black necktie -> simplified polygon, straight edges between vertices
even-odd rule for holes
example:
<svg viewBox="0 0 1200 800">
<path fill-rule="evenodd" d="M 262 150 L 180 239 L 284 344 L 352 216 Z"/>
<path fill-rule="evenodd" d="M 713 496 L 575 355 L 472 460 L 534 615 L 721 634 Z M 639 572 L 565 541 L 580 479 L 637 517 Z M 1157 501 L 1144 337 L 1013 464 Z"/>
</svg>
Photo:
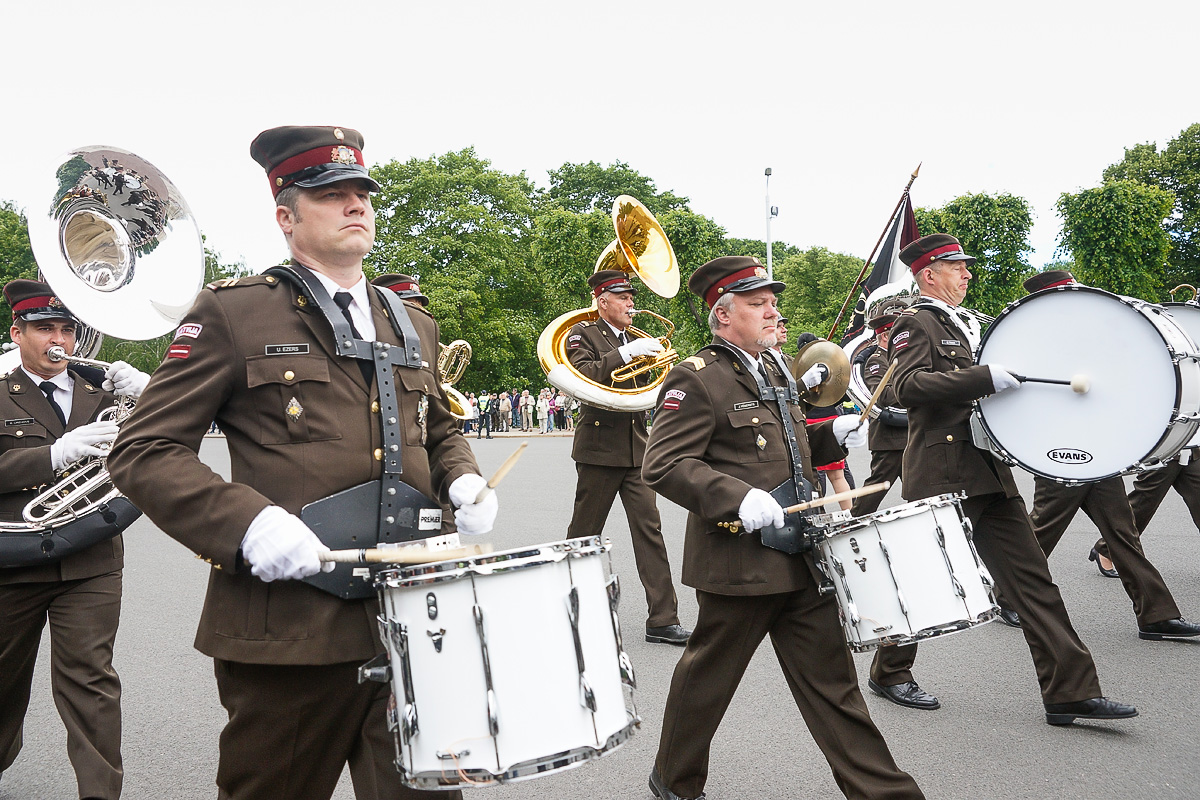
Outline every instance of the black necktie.
<svg viewBox="0 0 1200 800">
<path fill-rule="evenodd" d="M 770 386 L 772 385 L 770 380 L 765 369 L 765 366 L 761 358 L 758 363 L 758 371 L 763 381 L 766 386 Z"/>
<path fill-rule="evenodd" d="M 45 381 L 39 384 L 39 388 L 43 391 L 51 407 L 65 429 L 66 425 L 66 420 L 64 412 L 60 405 L 56 401 L 53 396 L 56 386 L 51 381 Z"/>
<path fill-rule="evenodd" d="M 355 338 L 361 340 L 362 336 L 357 329 L 349 310 L 349 306 L 353 301 L 352 295 L 344 290 L 334 293 L 333 301 L 338 305 L 350 327 Z M 358 363 L 365 382 L 369 387 L 372 382 L 374 371 L 372 362 L 358 358 Z"/>
<path fill-rule="evenodd" d="M 628 341 L 625 331 L 618 332 L 618 337 L 619 341 L 622 346 L 628 343 Z"/>
</svg>

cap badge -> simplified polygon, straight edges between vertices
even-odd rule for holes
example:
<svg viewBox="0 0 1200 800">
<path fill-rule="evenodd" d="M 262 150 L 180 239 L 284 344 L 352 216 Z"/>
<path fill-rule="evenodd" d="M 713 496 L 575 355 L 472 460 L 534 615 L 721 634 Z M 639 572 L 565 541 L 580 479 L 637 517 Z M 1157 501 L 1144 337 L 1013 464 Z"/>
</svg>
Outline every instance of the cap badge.
<svg viewBox="0 0 1200 800">
<path fill-rule="evenodd" d="M 293 396 L 289 401 L 285 409 L 285 413 L 289 420 L 294 422 L 299 420 L 303 412 L 303 408 L 296 398 Z"/>
<path fill-rule="evenodd" d="M 333 134 L 336 139 L 340 141 L 344 140 L 345 136 L 343 132 L 340 128 L 334 128 Z"/>
<path fill-rule="evenodd" d="M 759 278 L 764 279 L 768 277 L 766 269 L 760 266 L 755 269 L 755 276 Z"/>
<path fill-rule="evenodd" d="M 346 165 L 351 165 L 357 163 L 352 149 L 345 146 L 338 146 L 331 149 L 331 163 L 338 163 Z"/>
<path fill-rule="evenodd" d="M 65 307 L 64 305 L 58 297 L 51 295 L 47 304 L 51 307 L 57 308 L 61 308 Z"/>
</svg>

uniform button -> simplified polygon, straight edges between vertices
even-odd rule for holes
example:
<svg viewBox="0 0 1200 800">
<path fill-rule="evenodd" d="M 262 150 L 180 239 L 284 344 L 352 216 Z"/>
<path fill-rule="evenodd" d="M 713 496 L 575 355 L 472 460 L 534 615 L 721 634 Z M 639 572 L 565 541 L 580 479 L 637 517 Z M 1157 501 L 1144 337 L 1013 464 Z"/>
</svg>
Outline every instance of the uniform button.
<svg viewBox="0 0 1200 800">
<path fill-rule="evenodd" d="M 287 370 L 283 376 L 285 380 L 290 381 L 294 379 L 295 375 L 293 371 Z"/>
<path fill-rule="evenodd" d="M 598 420 L 594 422 L 594 426 L 598 427 L 600 424 Z"/>
<path fill-rule="evenodd" d="M 956 356 L 956 351 L 951 351 L 950 354 L 952 356 Z"/>
<path fill-rule="evenodd" d="M 752 423 L 759 423 L 759 419 L 758 417 L 754 417 L 751 419 Z"/>
<path fill-rule="evenodd" d="M 22 430 L 18 430 L 15 432 L 15 436 L 19 437 L 23 436 L 23 432 Z"/>
<path fill-rule="evenodd" d="M 383 454 L 382 449 L 376 448 L 373 453 L 375 461 L 381 461 Z"/>
<path fill-rule="evenodd" d="M 378 401 L 373 401 L 371 405 L 371 413 L 378 413 L 380 410 L 380 405 Z"/>
<path fill-rule="evenodd" d="M 953 442 L 955 440 L 954 439 L 953 435 L 947 435 L 945 439 L 949 442 Z"/>
</svg>

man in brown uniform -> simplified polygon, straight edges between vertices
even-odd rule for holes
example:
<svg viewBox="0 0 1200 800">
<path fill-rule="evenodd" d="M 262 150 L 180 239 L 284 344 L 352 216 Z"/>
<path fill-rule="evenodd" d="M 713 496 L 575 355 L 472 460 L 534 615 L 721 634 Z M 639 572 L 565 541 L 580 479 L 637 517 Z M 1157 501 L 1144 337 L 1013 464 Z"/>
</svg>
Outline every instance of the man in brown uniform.
<svg viewBox="0 0 1200 800">
<path fill-rule="evenodd" d="M 410 487 L 432 498 L 447 486 L 460 534 L 489 531 L 496 512 L 494 495 L 477 505 L 474 498 L 484 484 L 468 444 L 456 428 L 433 368 L 439 335 L 437 323 L 417 306 L 396 301 L 366 282 L 361 262 L 374 240 L 374 214 L 368 193 L 378 188 L 363 165 L 361 134 L 342 127 L 287 127 L 264 131 L 251 146 L 251 154 L 267 171 L 277 201 L 276 219 L 289 244 L 294 270 L 219 282 L 202 291 L 130 421 L 121 432 L 109 463 L 117 483 L 158 526 L 213 565 L 195 646 L 213 658 L 219 696 L 230 717 L 220 737 L 219 798 L 329 798 L 347 762 L 358 798 L 430 797 L 428 792 L 405 788 L 393 763 L 395 744 L 387 725 L 388 685 L 358 682 L 358 665 L 384 651 L 378 636 L 377 599 L 344 600 L 299 580 L 324 570 L 319 557 L 326 547 L 297 515 L 305 505 L 354 486 L 381 486 L 381 516 Z M 198 448 L 212 418 L 227 436 L 233 480 L 225 482 L 197 458 Z M 382 536 L 395 519 L 380 517 L 378 531 Z"/>
<path fill-rule="evenodd" d="M 1118 476 L 1076 486 L 1069 486 L 1041 476 L 1035 476 L 1035 494 L 1031 517 L 1040 546 L 1047 557 L 1051 554 L 1080 507 L 1100 530 L 1107 552 L 1111 552 L 1126 591 L 1133 603 L 1141 639 L 1174 640 L 1200 636 L 1200 625 L 1184 620 L 1162 576 L 1145 555 L 1140 543 L 1138 530 L 1122 478 Z M 1064 270 L 1048 270 L 1024 281 L 1025 290 L 1030 293 L 1075 283 L 1074 275 Z"/>
<path fill-rule="evenodd" d="M 120 534 L 58 560 L 47 559 L 45 564 L 0 568 L 0 774 L 14 762 L 22 746 L 22 728 L 44 626 L 50 623 L 52 687 L 55 703 L 66 729 L 68 754 L 75 771 L 80 798 L 118 799 L 122 786 L 120 682 L 111 662 L 119 619 L 122 587 L 123 543 Z M 67 466 L 84 457 L 101 455 L 117 434 L 116 422 L 95 420 L 101 412 L 111 409 L 116 394 L 137 398 L 149 377 L 120 361 L 106 372 L 49 359 L 48 350 L 57 345 L 69 355 L 74 352 L 77 321 L 45 283 L 21 279 L 8 283 L 3 290 L 15 316 L 10 332 L 21 353 L 21 365 L 0 381 L 0 521 L 21 522 L 23 508 Z"/>
<path fill-rule="evenodd" d="M 1180 495 L 1188 509 L 1196 526 L 1200 529 L 1200 460 L 1195 449 L 1188 448 L 1161 468 L 1145 472 L 1137 476 L 1128 497 L 1134 516 L 1139 535 L 1144 532 L 1164 498 L 1172 488 Z M 1098 555 L 1108 557 L 1108 549 L 1102 539 L 1094 546 Z"/>
<path fill-rule="evenodd" d="M 892 330 L 891 351 L 898 364 L 895 376 L 897 398 L 908 409 L 909 430 L 903 465 L 903 497 L 910 501 L 951 492 L 965 492 L 962 509 L 973 525 L 975 547 L 1011 607 L 1019 614 L 1039 680 L 1048 724 L 1065 725 L 1076 719 L 1115 719 L 1136 716 L 1136 708 L 1102 697 L 1093 659 L 1073 628 L 1059 592 L 1054 583 L 1009 468 L 973 444 L 968 423 L 973 399 L 1019 387 L 1017 379 L 998 365 L 973 365 L 972 346 L 955 320 L 972 274 L 967 270 L 974 262 L 952 235 L 934 234 L 922 237 L 901 251 L 900 258 L 912 268 L 922 299 L 900 315 Z"/>
<path fill-rule="evenodd" d="M 642 465 L 647 439 L 646 411 L 615 411 L 582 403 L 571 454 L 577 465 L 577 485 L 573 515 L 568 531 L 568 538 L 599 536 L 618 492 L 625 509 L 636 563 L 647 600 L 646 642 L 684 645 L 691 633 L 680 625 L 675 592 L 654 492 L 642 480 Z M 599 319 L 576 324 L 568 333 L 567 351 L 572 367 L 584 376 L 603 385 L 630 389 L 644 379 L 640 378 L 618 384 L 611 380 L 612 371 L 639 356 L 651 356 L 663 349 L 658 339 L 627 335 L 626 330 L 632 323 L 634 289 L 625 273 L 615 270 L 599 270 L 587 279 L 597 303 Z"/>
<path fill-rule="evenodd" d="M 652 488 L 689 510 L 682 581 L 696 589 L 700 609 L 696 629 L 676 667 L 666 704 L 660 743 L 649 786 L 663 800 L 703 797 L 711 741 L 750 660 L 764 637 L 769 635 L 798 708 L 829 763 L 838 786 L 848 798 L 923 798 L 913 779 L 898 768 L 866 708 L 839 621 L 835 598 L 819 593 L 821 577 L 810 555 L 765 547 L 759 530 L 784 526 L 783 508 L 769 492 L 800 474 L 811 486 L 814 463 L 829 463 L 845 457 L 841 444 L 865 445 L 865 431 L 855 429 L 857 418 L 845 416 L 806 428 L 794 384 L 763 351 L 775 345 L 776 295 L 785 285 L 771 280 L 754 258 L 721 257 L 698 268 L 688 287 L 709 304 L 713 343 L 674 367 L 664 383 L 646 456 L 645 475 Z"/>
<path fill-rule="evenodd" d="M 916 656 L 917 644 L 881 646 L 876 650 L 870 669 L 868 685 L 872 692 L 899 705 L 925 710 L 935 710 L 941 706 L 937 697 L 923 690 L 915 680 L 911 670 Z M 896 481 L 901 478 L 903 457 L 908 435 L 906 412 L 892 410 L 900 407 L 892 381 L 885 387 L 876 405 L 881 411 L 870 428 L 871 472 L 865 485 Z M 891 329 L 899 314 L 910 303 L 897 299 L 895 306 L 889 305 L 866 321 L 876 333 L 876 343 L 863 364 L 864 383 L 871 392 L 876 390 L 891 363 L 889 348 Z M 852 516 L 859 517 L 876 513 L 886 494 L 881 492 L 857 497 L 851 510 Z"/>
</svg>

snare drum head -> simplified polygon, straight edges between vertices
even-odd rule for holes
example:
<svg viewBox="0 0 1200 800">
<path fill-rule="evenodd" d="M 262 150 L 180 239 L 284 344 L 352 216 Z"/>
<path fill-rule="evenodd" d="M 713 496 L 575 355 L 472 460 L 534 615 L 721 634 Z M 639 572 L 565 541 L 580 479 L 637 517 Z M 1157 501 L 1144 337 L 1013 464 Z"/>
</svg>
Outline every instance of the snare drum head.
<svg viewBox="0 0 1200 800">
<path fill-rule="evenodd" d="M 1084 375 L 1091 386 L 1085 394 L 1076 393 L 1070 386 L 1033 383 L 980 400 L 980 417 L 991 439 L 1022 467 L 1036 474 L 1060 480 L 1093 481 L 1124 473 L 1153 453 L 1171 426 L 1185 389 L 1172 351 L 1194 351 L 1194 345 L 1167 316 L 1142 303 L 1082 285 L 1027 296 L 1008 307 L 987 330 L 976 357 L 980 364 L 996 364 L 1024 376 L 1068 380 Z"/>
</svg>

